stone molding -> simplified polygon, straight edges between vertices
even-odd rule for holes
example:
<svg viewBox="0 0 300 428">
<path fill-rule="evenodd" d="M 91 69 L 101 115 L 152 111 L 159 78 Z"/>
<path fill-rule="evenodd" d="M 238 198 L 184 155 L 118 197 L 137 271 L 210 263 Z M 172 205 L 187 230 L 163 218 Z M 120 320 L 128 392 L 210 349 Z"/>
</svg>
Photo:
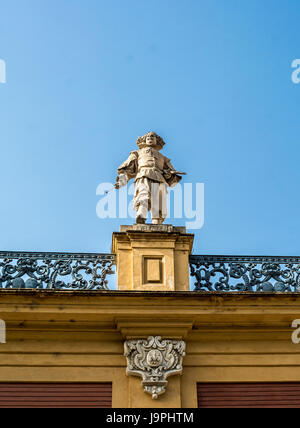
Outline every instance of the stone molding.
<svg viewBox="0 0 300 428">
<path fill-rule="evenodd" d="M 186 229 L 185 227 L 169 225 L 169 224 L 156 225 L 152 224 L 136 224 L 132 225 L 121 225 L 120 228 L 120 232 L 134 232 L 163 233 L 175 233 L 186 234 Z"/>
</svg>

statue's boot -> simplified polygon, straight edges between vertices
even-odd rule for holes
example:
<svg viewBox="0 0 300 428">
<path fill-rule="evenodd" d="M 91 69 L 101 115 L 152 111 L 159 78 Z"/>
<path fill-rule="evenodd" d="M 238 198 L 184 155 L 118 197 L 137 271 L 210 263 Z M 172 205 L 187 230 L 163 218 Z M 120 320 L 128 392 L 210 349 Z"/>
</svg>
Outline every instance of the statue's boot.
<svg viewBox="0 0 300 428">
<path fill-rule="evenodd" d="M 136 224 L 145 224 L 148 213 L 148 201 L 142 201 L 139 206 L 137 211 L 136 220 Z"/>
<path fill-rule="evenodd" d="M 152 220 L 152 224 L 160 225 L 163 224 L 164 220 L 163 218 L 153 218 Z"/>
<path fill-rule="evenodd" d="M 145 224 L 146 220 L 146 219 L 140 216 L 137 216 L 136 220 L 136 224 Z"/>
</svg>

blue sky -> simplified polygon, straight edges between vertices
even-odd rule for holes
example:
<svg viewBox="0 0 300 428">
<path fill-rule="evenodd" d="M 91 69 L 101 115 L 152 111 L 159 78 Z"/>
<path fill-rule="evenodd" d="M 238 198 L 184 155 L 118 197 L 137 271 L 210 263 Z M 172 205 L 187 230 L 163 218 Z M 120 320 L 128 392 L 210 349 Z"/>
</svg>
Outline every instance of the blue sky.
<svg viewBox="0 0 300 428">
<path fill-rule="evenodd" d="M 0 57 L 7 63 L 7 84 L 0 84 L 0 139 L 1 155 L 0 248 L 4 250 L 110 252 L 111 235 L 125 220 L 100 220 L 96 215 L 96 188 L 100 182 L 114 181 L 117 167 L 135 147 L 136 138 L 150 130 L 158 132 L 167 142 L 164 152 L 178 169 L 188 172 L 185 182 L 205 182 L 205 226 L 196 233 L 194 254 L 242 254 L 299 255 L 300 239 L 299 210 L 300 154 L 300 85 L 291 83 L 292 61 L 300 56 L 300 0 L 104 0 L 0 0 Z"/>
</svg>

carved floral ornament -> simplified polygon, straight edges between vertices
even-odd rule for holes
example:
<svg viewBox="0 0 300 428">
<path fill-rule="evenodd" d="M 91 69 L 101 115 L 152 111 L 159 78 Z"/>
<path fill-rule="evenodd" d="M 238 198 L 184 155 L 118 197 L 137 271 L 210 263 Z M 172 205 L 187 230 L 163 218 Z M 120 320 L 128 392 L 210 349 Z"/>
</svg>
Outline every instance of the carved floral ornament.
<svg viewBox="0 0 300 428">
<path fill-rule="evenodd" d="M 161 340 L 160 336 L 155 337 L 151 336 L 146 340 L 142 339 L 129 340 L 124 343 L 125 354 L 127 361 L 127 367 L 126 374 L 141 377 L 145 393 L 151 394 L 153 399 L 157 399 L 161 395 L 165 393 L 168 382 L 166 379 L 170 376 L 182 373 L 182 361 L 185 354 L 185 349 L 186 345 L 184 341 L 178 340 Z"/>
</svg>

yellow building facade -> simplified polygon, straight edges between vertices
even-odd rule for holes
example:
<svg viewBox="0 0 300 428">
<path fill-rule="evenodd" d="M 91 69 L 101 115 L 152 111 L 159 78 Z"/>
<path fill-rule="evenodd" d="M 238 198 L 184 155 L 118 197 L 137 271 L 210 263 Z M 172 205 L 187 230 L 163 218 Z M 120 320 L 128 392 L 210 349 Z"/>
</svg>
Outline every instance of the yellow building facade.
<svg viewBox="0 0 300 428">
<path fill-rule="evenodd" d="M 117 291 L 0 289 L 0 318 L 6 322 L 6 343 L 0 344 L 0 384 L 61 383 L 112 383 L 112 408 L 198 408 L 197 384 L 214 383 L 250 383 L 300 382 L 300 346 L 291 341 L 293 320 L 300 318 L 300 295 L 296 293 L 218 292 L 200 292 L 189 291 L 189 259 L 194 237 L 181 230 L 157 231 L 130 230 L 126 229 L 113 235 L 113 251 L 116 255 L 117 273 Z M 186 346 L 181 373 L 168 377 L 166 392 L 154 400 L 143 388 L 141 377 L 128 374 L 128 362 L 124 355 L 124 342 L 135 340 L 147 340 L 150 336 L 175 341 L 184 341 Z"/>
</svg>

